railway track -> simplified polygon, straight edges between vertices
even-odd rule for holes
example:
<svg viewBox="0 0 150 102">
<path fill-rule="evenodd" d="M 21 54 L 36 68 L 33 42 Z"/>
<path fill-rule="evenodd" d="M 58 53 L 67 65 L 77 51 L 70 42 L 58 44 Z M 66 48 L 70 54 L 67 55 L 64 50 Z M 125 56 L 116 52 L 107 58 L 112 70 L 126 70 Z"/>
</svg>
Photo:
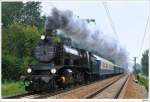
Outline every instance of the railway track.
<svg viewBox="0 0 150 102">
<path fill-rule="evenodd" d="M 125 90 L 125 86 L 126 87 L 129 76 L 130 75 L 127 75 L 122 78 L 120 78 L 120 79 L 113 82 L 108 85 L 107 84 L 104 88 L 94 91 L 96 92 L 91 93 L 84 97 L 85 98 L 90 99 L 88 98 L 101 99 L 113 99 L 122 98 Z"/>
<path fill-rule="evenodd" d="M 49 92 L 35 93 L 25 93 L 13 96 L 5 97 L 3 98 L 6 99 L 27 99 L 25 98 L 30 99 L 37 99 L 52 98 L 54 99 L 59 98 L 65 98 L 63 99 L 72 98 L 82 99 L 85 98 L 94 98 L 94 94 L 95 96 L 97 92 L 98 95 L 98 92 L 101 92 L 96 89 L 99 89 L 95 86 L 97 86 L 97 83 L 102 83 L 98 85 L 100 85 L 104 87 L 102 88 L 101 86 L 101 91 L 105 89 L 110 86 L 116 82 L 122 77 L 125 75 L 118 75 L 113 77 L 112 77 L 98 81 L 93 82 L 86 84 L 84 84 L 80 85 L 65 89 L 66 90 L 60 89 L 56 90 L 58 91 L 53 92 Z M 96 91 L 91 91 L 93 90 L 88 87 L 93 86 L 94 86 Z M 83 92 L 81 92 L 79 91 L 85 91 L 84 93 L 86 93 L 81 95 L 79 94 Z M 84 90 L 87 90 L 88 88 L 89 92 L 87 92 Z M 87 95 L 87 93 L 89 93 L 90 92 L 94 92 L 92 93 L 91 93 Z M 73 97 L 70 96 L 75 96 Z"/>
<path fill-rule="evenodd" d="M 47 97 L 47 98 L 58 99 L 83 99 L 88 98 L 86 97 L 90 95 L 88 93 L 92 94 L 91 93 L 91 92 L 95 92 L 95 90 L 102 89 L 107 86 L 111 84 L 115 81 L 119 80 L 120 78 L 124 76 L 125 75 L 117 75 L 119 76 L 115 76 L 104 80 L 98 81 L 94 83 L 84 86 L 78 88 L 64 93 L 59 94 L 52 96 Z"/>
</svg>

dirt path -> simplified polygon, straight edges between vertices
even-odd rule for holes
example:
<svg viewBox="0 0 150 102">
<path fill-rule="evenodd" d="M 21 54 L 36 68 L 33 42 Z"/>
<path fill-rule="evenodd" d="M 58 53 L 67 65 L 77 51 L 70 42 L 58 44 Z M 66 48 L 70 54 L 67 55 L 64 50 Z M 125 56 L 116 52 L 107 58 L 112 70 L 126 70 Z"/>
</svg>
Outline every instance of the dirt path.
<svg viewBox="0 0 150 102">
<path fill-rule="evenodd" d="M 146 99 L 148 97 L 146 89 L 145 90 L 144 86 L 142 86 L 135 82 L 135 79 L 133 75 L 132 75 L 129 80 L 126 90 L 124 97 L 124 99 Z"/>
</svg>

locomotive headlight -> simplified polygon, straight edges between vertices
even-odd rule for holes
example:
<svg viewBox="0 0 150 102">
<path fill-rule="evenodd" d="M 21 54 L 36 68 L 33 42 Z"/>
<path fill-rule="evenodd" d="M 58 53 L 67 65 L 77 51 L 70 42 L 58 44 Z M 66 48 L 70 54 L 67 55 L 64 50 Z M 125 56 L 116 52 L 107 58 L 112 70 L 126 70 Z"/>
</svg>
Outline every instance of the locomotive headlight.
<svg viewBox="0 0 150 102">
<path fill-rule="evenodd" d="M 41 39 L 44 40 L 45 39 L 45 35 L 41 35 Z"/>
<path fill-rule="evenodd" d="M 51 71 L 52 74 L 55 74 L 56 73 L 56 69 L 54 68 L 52 68 Z"/>
<path fill-rule="evenodd" d="M 31 73 L 32 71 L 31 67 L 30 69 L 29 67 L 27 70 L 27 73 Z"/>
</svg>

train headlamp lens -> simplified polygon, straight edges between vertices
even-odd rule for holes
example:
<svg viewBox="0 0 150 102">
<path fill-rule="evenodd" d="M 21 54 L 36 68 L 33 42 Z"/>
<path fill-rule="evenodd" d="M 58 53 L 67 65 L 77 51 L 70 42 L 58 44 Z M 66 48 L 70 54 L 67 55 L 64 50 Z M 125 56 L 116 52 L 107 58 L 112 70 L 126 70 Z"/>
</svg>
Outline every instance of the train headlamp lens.
<svg viewBox="0 0 150 102">
<path fill-rule="evenodd" d="M 31 73 L 32 71 L 31 67 L 30 69 L 29 67 L 27 70 L 28 73 Z"/>
<path fill-rule="evenodd" d="M 41 35 L 41 39 L 44 40 L 45 39 L 45 35 Z"/>
<path fill-rule="evenodd" d="M 56 69 L 54 67 L 52 70 L 51 68 L 51 73 L 54 74 L 56 73 Z"/>
</svg>

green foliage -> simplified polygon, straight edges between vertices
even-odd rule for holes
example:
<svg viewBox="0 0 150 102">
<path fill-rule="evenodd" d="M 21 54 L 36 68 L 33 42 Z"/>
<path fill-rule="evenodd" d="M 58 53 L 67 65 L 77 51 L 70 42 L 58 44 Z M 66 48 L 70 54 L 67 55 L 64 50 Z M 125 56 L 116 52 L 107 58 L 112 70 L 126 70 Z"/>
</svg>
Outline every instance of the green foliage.
<svg viewBox="0 0 150 102">
<path fill-rule="evenodd" d="M 44 23 L 46 18 L 45 16 L 41 16 L 41 9 L 40 2 L 25 2 L 27 3 L 19 2 L 2 2 L 2 81 L 7 80 L 19 80 L 20 76 L 26 74 L 26 68 L 27 68 L 29 64 L 36 63 L 37 63 L 33 56 L 33 50 L 38 41 L 40 37 L 40 35 L 44 30 Z"/>
<path fill-rule="evenodd" d="M 14 23 L 14 22 L 27 24 L 33 26 L 33 25 L 39 28 L 41 28 L 45 25 L 44 24 L 46 18 L 45 16 L 41 16 L 41 8 L 40 4 L 42 3 L 38 2 L 28 2 L 24 3 L 20 2 L 2 2 L 2 22 L 4 27 L 7 27 L 9 25 Z"/>
<path fill-rule="evenodd" d="M 20 70 L 21 60 L 14 56 L 8 55 L 3 55 L 2 58 L 2 79 L 6 79 L 9 80 L 13 79 L 20 80 L 18 78 L 20 77 L 21 73 L 20 74 L 21 68 Z"/>
<path fill-rule="evenodd" d="M 142 68 L 142 72 L 147 76 L 148 76 L 149 68 L 148 70 L 149 62 L 149 55 L 148 57 L 149 51 L 147 49 L 143 54 L 141 62 Z"/>
<path fill-rule="evenodd" d="M 6 29 L 2 29 L 2 64 L 2 77 L 4 81 L 4 79 L 15 80 L 19 80 L 19 77 L 24 74 L 26 73 L 26 67 L 27 69 L 29 62 L 30 64 L 33 59 L 34 61 L 32 50 L 33 52 L 33 49 L 37 43 L 40 36 L 40 35 L 36 27 L 34 26 L 27 25 L 15 23 L 11 25 Z"/>
<path fill-rule="evenodd" d="M 21 24 L 13 23 L 15 24 L 13 24 L 9 26 L 8 27 L 6 31 L 6 29 L 2 30 L 3 33 L 2 34 L 3 38 L 2 36 L 2 42 L 3 54 L 7 54 L 8 53 L 17 57 L 23 58 L 21 57 L 26 56 L 32 56 L 31 49 L 34 47 L 38 40 L 40 36 L 40 35 L 36 27 L 34 26 L 25 25 Z"/>
<path fill-rule="evenodd" d="M 24 5 L 22 19 L 23 17 L 23 23 L 31 25 L 34 25 L 38 27 L 41 27 L 41 24 L 43 27 L 44 23 L 44 22 L 46 18 L 45 16 L 40 17 L 42 16 L 40 16 L 41 8 L 40 4 L 42 3 L 39 2 L 28 2 Z"/>
<path fill-rule="evenodd" d="M 139 84 L 143 85 L 146 89 L 146 90 L 150 90 L 148 89 L 149 83 L 148 85 L 149 81 L 148 78 L 141 75 L 139 75 Z"/>
<path fill-rule="evenodd" d="M 25 92 L 24 85 L 22 81 L 16 81 L 18 82 L 12 81 L 5 81 L 2 85 L 2 94 L 3 98 L 5 96 L 13 95 L 20 94 L 24 92 Z"/>
<path fill-rule="evenodd" d="M 2 2 L 2 23 L 4 27 L 5 25 L 5 27 L 10 24 L 11 24 L 16 21 L 19 21 L 21 18 L 20 17 L 23 6 L 23 3 L 21 2 Z"/>
</svg>

